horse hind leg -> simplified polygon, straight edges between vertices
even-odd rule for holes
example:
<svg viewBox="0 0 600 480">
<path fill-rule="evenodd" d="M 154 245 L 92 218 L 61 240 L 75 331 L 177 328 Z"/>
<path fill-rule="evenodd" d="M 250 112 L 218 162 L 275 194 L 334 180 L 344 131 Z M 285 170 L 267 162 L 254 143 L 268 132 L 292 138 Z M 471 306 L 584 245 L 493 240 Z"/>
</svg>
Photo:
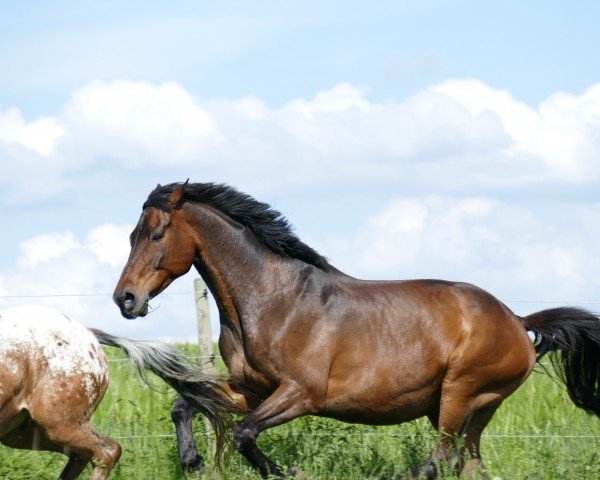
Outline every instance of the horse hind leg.
<svg viewBox="0 0 600 480">
<path fill-rule="evenodd" d="M 59 480 L 76 480 L 89 462 L 89 458 L 79 455 L 74 452 L 67 446 L 59 442 L 60 436 L 53 440 L 48 437 L 43 429 L 35 422 L 29 420 L 23 426 L 13 430 L 1 438 L 1 443 L 9 447 L 20 449 L 49 451 L 53 452 L 62 453 L 69 457 L 68 462 L 59 476 Z"/>
<path fill-rule="evenodd" d="M 483 464 L 480 453 L 480 441 L 482 432 L 487 425 L 498 408 L 501 402 L 485 407 L 476 411 L 467 426 L 464 440 L 465 444 L 465 448 L 468 458 L 461 472 L 461 477 L 470 480 L 481 479 L 483 480 L 489 478 Z"/>
<path fill-rule="evenodd" d="M 437 419 L 431 416 L 430 420 L 438 432 L 433 450 L 427 460 L 420 467 L 412 469 L 409 474 L 399 477 L 403 478 L 432 480 L 438 477 L 440 464 L 445 463 L 453 474 L 458 475 L 469 480 L 482 479 L 488 478 L 480 456 L 479 445 L 482 432 L 503 400 L 485 401 L 486 396 L 471 398 L 444 396 L 442 400 L 439 413 Z M 471 406 L 476 405 L 476 410 Z"/>
<path fill-rule="evenodd" d="M 204 464 L 204 458 L 199 454 L 194 437 L 192 426 L 192 417 L 198 413 L 198 409 L 191 403 L 183 397 L 179 397 L 175 402 L 171 414 L 171 418 L 176 430 L 177 441 L 180 459 L 180 465 L 182 469 L 191 472 L 204 473 L 205 469 Z M 254 399 L 235 392 L 226 382 L 222 382 L 221 387 L 229 395 L 231 400 L 242 410 L 249 410 L 258 404 Z"/>
<path fill-rule="evenodd" d="M 59 477 L 59 480 L 74 480 L 78 478 L 85 468 L 88 463 L 87 459 L 82 458 L 75 454 L 70 454 L 68 462 Z"/>
<path fill-rule="evenodd" d="M 473 411 L 461 408 L 460 404 L 443 409 L 442 417 L 436 422 L 432 421 L 434 425 L 439 423 L 436 444 L 428 460 L 419 468 L 412 471 L 412 478 L 419 478 L 433 479 L 437 477 L 439 464 L 444 461 L 453 473 L 467 480 L 485 480 L 489 478 L 483 464 L 479 449 L 481 434 L 502 402 L 498 401 Z M 463 418 L 461 428 L 456 429 Z"/>
<path fill-rule="evenodd" d="M 193 433 L 192 426 L 192 417 L 197 413 L 197 409 L 183 397 L 179 397 L 175 402 L 171 415 L 176 431 L 180 461 L 180 465 L 184 470 L 195 471 L 201 473 L 205 471 L 203 458 L 198 452 Z M 240 393 L 232 385 L 227 382 L 221 382 L 220 387 L 227 393 L 230 398 L 240 409 L 249 411 L 255 408 L 260 404 L 260 399 L 249 393 Z"/>
<path fill-rule="evenodd" d="M 197 409 L 183 397 L 178 397 L 171 412 L 171 417 L 175 426 L 179 451 L 181 468 L 188 471 L 203 473 L 205 469 L 203 465 L 203 458 L 198 452 L 193 434 L 192 425 L 192 417 L 197 413 Z"/>
<path fill-rule="evenodd" d="M 89 422 L 79 424 L 61 424 L 44 427 L 44 436 L 53 443 L 62 446 L 64 453 L 68 448 L 69 454 L 69 461 L 60 478 L 65 480 L 77 478 L 87 463 L 91 461 L 93 465 L 92 480 L 105 480 L 111 472 L 121 455 L 121 447 L 119 443 L 107 437 L 102 436 L 95 431 Z"/>
</svg>

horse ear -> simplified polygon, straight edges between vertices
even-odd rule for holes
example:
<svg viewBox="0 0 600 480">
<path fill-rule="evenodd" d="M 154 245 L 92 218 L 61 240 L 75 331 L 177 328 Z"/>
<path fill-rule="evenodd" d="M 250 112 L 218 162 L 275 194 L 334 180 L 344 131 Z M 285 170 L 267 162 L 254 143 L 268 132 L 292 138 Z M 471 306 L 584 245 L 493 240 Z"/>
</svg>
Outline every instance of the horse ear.
<svg viewBox="0 0 600 480">
<path fill-rule="evenodd" d="M 169 195 L 168 199 L 169 203 L 173 210 L 179 209 L 183 203 L 185 191 L 189 181 L 189 177 L 181 186 L 176 189 Z"/>
<path fill-rule="evenodd" d="M 160 183 L 157 183 L 157 185 L 155 189 L 157 189 L 161 188 L 161 187 Z"/>
</svg>

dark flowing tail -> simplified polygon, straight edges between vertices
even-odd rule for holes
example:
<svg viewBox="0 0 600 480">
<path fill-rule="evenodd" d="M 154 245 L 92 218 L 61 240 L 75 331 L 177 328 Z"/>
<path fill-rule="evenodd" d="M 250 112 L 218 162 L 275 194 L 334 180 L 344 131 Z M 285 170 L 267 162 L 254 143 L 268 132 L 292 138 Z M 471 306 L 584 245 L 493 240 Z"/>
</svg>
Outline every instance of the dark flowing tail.
<svg viewBox="0 0 600 480">
<path fill-rule="evenodd" d="M 138 369 L 143 380 L 148 383 L 147 375 L 145 370 L 149 370 L 155 374 L 163 380 L 193 405 L 209 420 L 216 435 L 216 451 L 215 458 L 218 466 L 220 466 L 221 453 L 228 431 L 228 423 L 224 414 L 229 413 L 239 413 L 240 409 L 234 404 L 226 393 L 219 385 L 219 377 L 215 374 L 204 372 L 198 367 L 190 364 L 181 352 L 169 344 L 162 342 L 132 340 L 114 336 L 95 329 L 90 329 L 101 344 L 118 348 L 124 351 Z"/>
<path fill-rule="evenodd" d="M 523 318 L 523 322 L 526 328 L 534 333 L 536 349 L 538 360 L 547 353 L 557 351 L 561 352 L 549 355 L 552 363 L 559 377 L 566 385 L 570 397 L 576 405 L 590 413 L 600 416 L 600 318 L 592 313 L 583 309 L 563 307 L 545 310 L 535 313 Z"/>
</svg>

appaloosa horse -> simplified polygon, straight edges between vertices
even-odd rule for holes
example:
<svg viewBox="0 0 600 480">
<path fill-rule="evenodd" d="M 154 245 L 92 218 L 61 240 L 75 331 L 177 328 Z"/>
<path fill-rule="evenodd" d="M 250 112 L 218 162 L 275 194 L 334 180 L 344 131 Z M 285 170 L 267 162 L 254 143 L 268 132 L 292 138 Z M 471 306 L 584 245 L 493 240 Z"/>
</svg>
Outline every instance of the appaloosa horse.
<svg viewBox="0 0 600 480">
<path fill-rule="evenodd" d="M 560 351 L 556 364 L 576 405 L 599 416 L 600 412 L 600 320 L 589 312 L 574 308 L 554 308 L 521 318 L 487 292 L 470 284 L 437 280 L 379 281 L 358 280 L 341 272 L 297 238 L 279 212 L 230 187 L 216 183 L 160 185 L 149 195 L 131 238 L 131 252 L 113 296 L 124 317 L 132 319 L 147 314 L 148 302 L 194 265 L 214 296 L 221 316 L 220 349 L 231 378 L 220 386 L 239 410 L 250 412 L 234 429 L 233 444 L 262 474 L 283 476 L 282 470 L 257 447 L 256 438 L 262 431 L 307 414 L 369 424 L 394 424 L 427 416 L 438 433 L 436 444 L 428 460 L 419 468 L 407 473 L 413 478 L 436 478 L 438 462 L 445 461 L 468 477 L 484 473 L 479 448 L 481 433 L 502 401 L 525 381 L 540 356 L 552 350 Z M 193 442 L 190 419 L 197 409 L 181 398 L 172 411 L 179 439 L 181 466 L 198 469 L 202 461 Z M 529 339 L 528 330 L 536 335 L 536 348 Z"/>
<path fill-rule="evenodd" d="M 66 454 L 69 459 L 59 478 L 64 480 L 77 479 L 89 461 L 94 465 L 92 480 L 105 480 L 121 455 L 121 447 L 117 442 L 96 432 L 89 421 L 108 388 L 109 374 L 106 359 L 99 343 L 123 349 L 138 368 L 145 380 L 144 368 L 151 370 L 199 407 L 203 408 L 214 403 L 209 399 L 204 401 L 201 385 L 218 388 L 207 375 L 202 374 L 197 368 L 187 368 L 181 354 L 168 345 L 160 342 L 142 342 L 116 337 L 97 330 L 88 329 L 55 310 L 40 306 L 22 306 L 0 310 L 0 443 L 15 448 L 54 451 Z"/>
</svg>

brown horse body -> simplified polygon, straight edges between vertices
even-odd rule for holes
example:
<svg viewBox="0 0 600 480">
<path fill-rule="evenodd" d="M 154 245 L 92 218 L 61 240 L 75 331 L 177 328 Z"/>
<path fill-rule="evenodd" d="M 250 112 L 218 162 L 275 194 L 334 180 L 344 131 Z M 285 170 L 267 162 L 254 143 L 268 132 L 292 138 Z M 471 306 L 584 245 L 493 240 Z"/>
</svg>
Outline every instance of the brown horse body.
<svg viewBox="0 0 600 480">
<path fill-rule="evenodd" d="M 425 464 L 409 475 L 436 477 L 438 461 L 450 461 L 454 469 L 469 476 L 482 471 L 479 444 L 481 433 L 502 401 L 526 379 L 535 365 L 536 353 L 525 327 L 537 332 L 543 352 L 556 348 L 574 349 L 568 339 L 575 336 L 586 353 L 585 360 L 564 365 L 568 377 L 585 363 L 592 372 L 585 381 L 571 377 L 574 391 L 569 390 L 577 404 L 597 414 L 600 410 L 597 388 L 600 332 L 598 318 L 578 309 L 553 309 L 522 319 L 488 293 L 469 284 L 432 280 L 388 282 L 358 280 L 343 274 L 295 237 L 276 211 L 228 187 L 210 184 L 159 186 L 148 198 L 139 222 L 131 236 L 132 252 L 115 291 L 115 300 L 128 319 L 147 314 L 147 302 L 194 264 L 216 299 L 222 326 L 218 345 L 231 377 L 213 392 L 216 398 L 226 392 L 239 410 L 251 412 L 234 429 L 234 445 L 264 475 L 282 475 L 281 469 L 258 449 L 255 439 L 261 431 L 306 414 L 325 416 L 349 422 L 392 424 L 427 416 L 439 433 L 435 449 Z M 199 469 L 200 463 L 191 432 L 191 416 L 196 410 L 181 399 L 172 412 L 178 433 L 182 466 Z M 573 335 L 562 343 L 565 318 L 579 316 L 582 320 L 569 330 Z M 588 325 L 595 327 L 591 337 L 583 332 Z"/>
</svg>

